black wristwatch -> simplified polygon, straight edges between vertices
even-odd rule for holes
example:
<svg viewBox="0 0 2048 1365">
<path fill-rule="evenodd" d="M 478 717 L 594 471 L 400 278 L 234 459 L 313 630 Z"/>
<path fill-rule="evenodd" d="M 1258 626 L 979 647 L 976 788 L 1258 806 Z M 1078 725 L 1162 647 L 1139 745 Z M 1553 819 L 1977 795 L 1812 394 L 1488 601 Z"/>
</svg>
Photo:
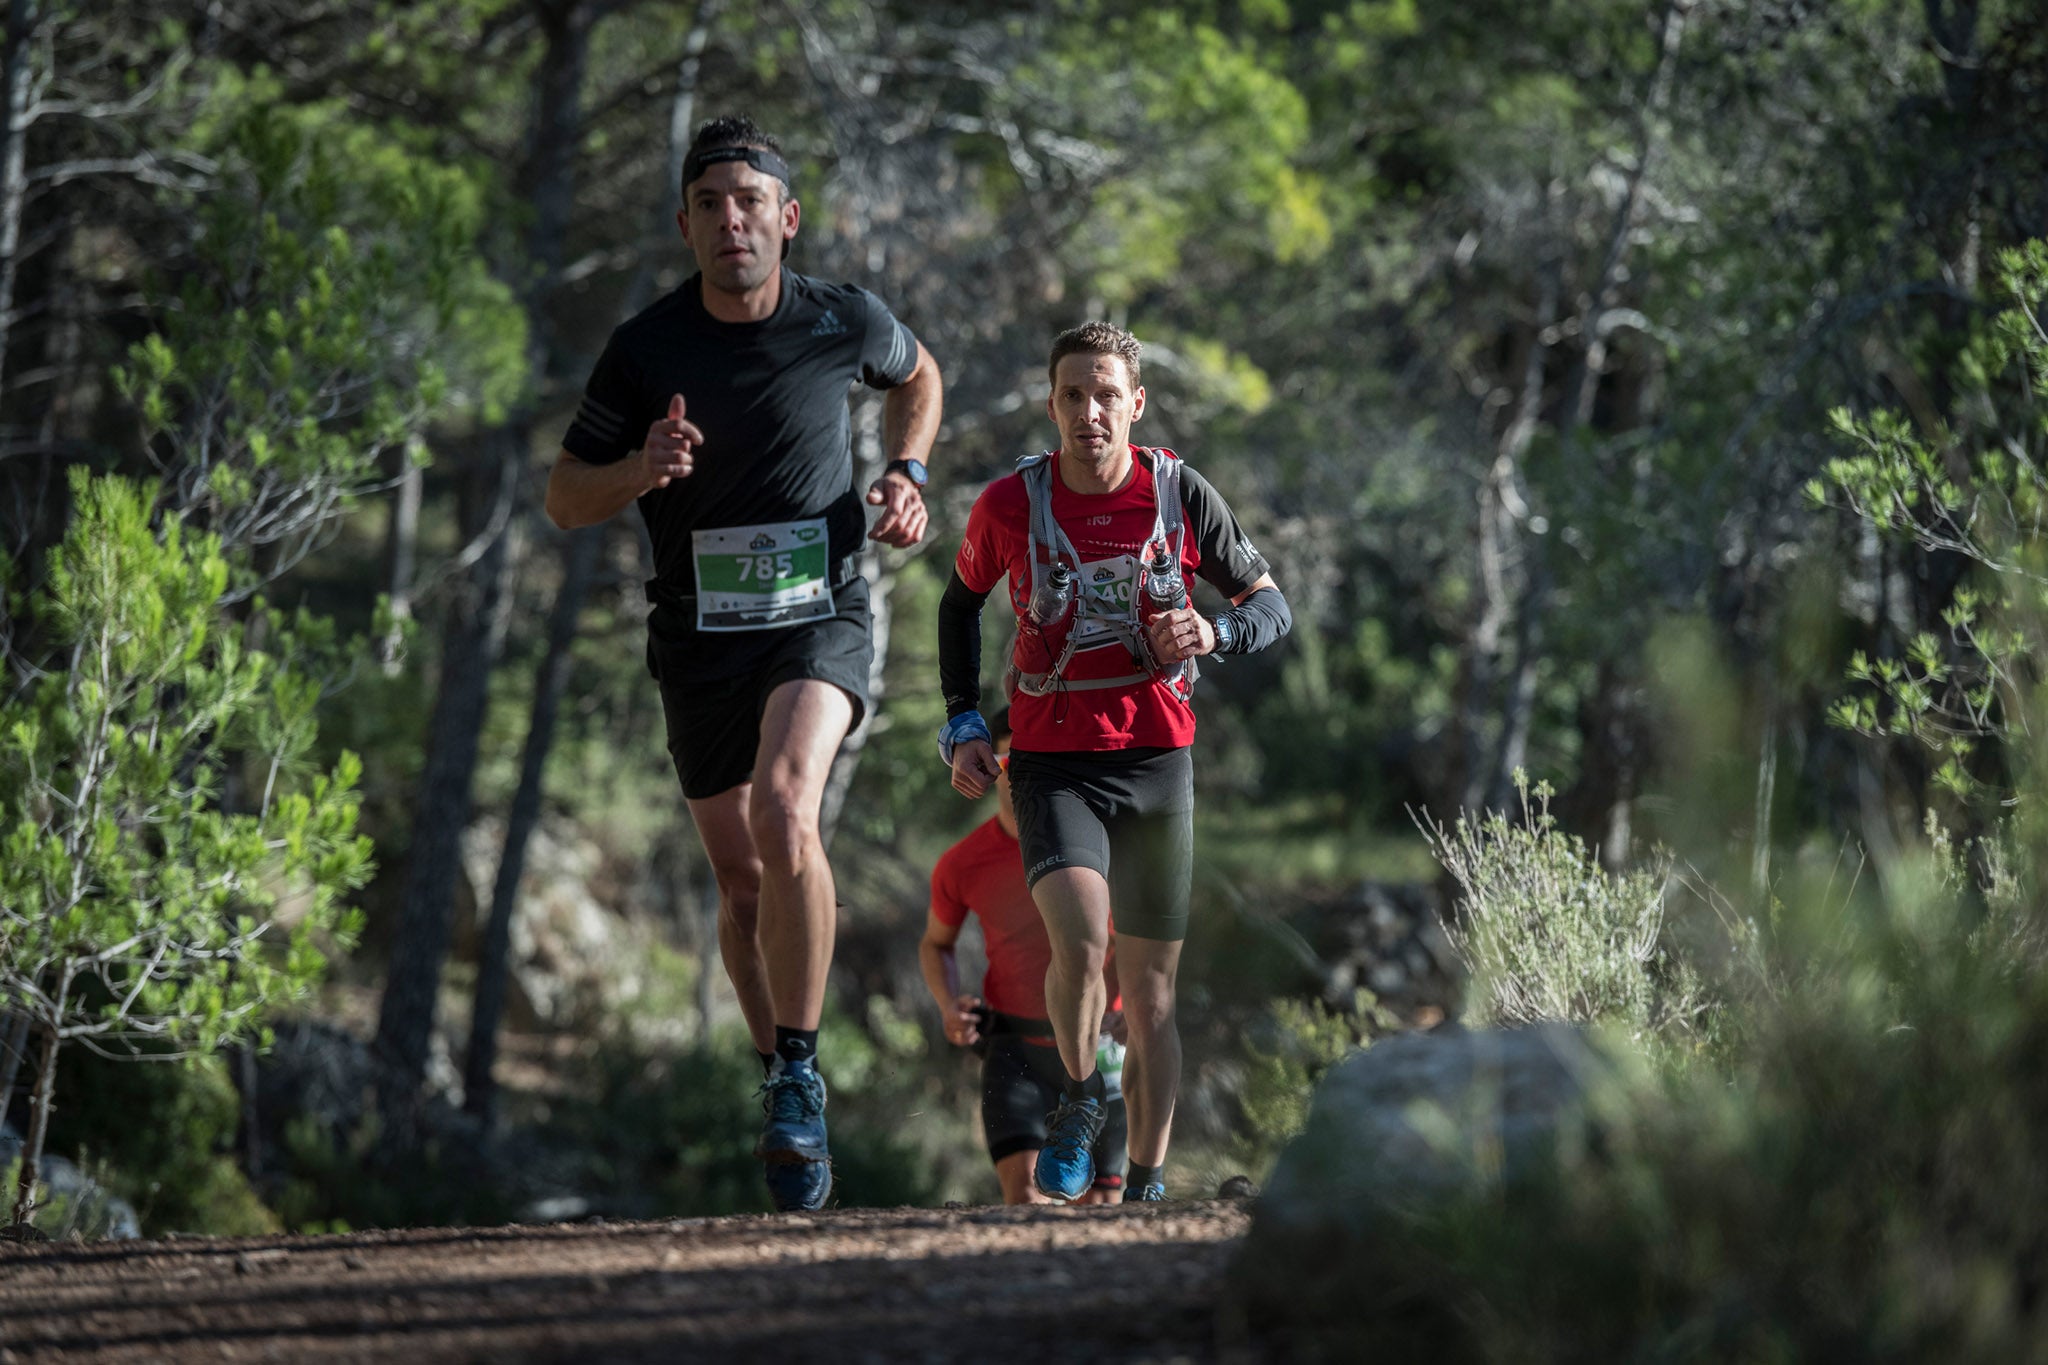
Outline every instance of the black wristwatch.
<svg viewBox="0 0 2048 1365">
<path fill-rule="evenodd" d="M 1233 627 L 1227 614 L 1218 614 L 1210 619 L 1215 638 L 1213 653 L 1220 655 L 1229 653 L 1233 642 Z"/>
<path fill-rule="evenodd" d="M 924 462 L 910 458 L 899 458 L 890 461 L 885 467 L 884 474 L 900 473 L 910 480 L 921 491 L 928 483 L 928 472 Z"/>
</svg>

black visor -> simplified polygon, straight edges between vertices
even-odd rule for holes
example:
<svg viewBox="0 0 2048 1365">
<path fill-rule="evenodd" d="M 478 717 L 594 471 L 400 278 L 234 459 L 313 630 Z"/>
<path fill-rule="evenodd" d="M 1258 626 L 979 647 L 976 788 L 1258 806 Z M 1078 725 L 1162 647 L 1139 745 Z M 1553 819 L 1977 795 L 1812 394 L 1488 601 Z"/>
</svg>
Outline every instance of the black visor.
<svg viewBox="0 0 2048 1365">
<path fill-rule="evenodd" d="M 690 153 L 683 164 L 681 182 L 684 189 L 696 180 L 712 165 L 725 162 L 743 161 L 758 171 L 773 176 L 788 190 L 791 180 L 789 168 L 782 158 L 773 151 L 747 146 L 723 146 Z"/>
</svg>

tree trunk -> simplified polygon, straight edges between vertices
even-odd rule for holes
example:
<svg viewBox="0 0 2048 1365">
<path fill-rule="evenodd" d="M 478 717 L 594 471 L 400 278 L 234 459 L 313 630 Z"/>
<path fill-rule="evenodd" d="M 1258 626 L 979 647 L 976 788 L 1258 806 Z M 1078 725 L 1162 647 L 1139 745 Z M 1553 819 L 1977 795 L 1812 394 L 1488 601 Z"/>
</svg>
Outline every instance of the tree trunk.
<svg viewBox="0 0 2048 1365">
<path fill-rule="evenodd" d="M 1618 306 L 1627 256 L 1641 211 L 1650 171 L 1663 149 L 1660 124 L 1675 78 L 1676 56 L 1691 8 L 1698 0 L 1668 0 L 1660 20 L 1657 60 L 1636 117 L 1636 153 L 1620 203 L 1616 207 L 1612 227 L 1581 331 L 1586 341 L 1567 387 L 1560 434 L 1569 435 L 1591 421 L 1600 377 L 1605 369 L 1608 338 L 1614 326 L 1608 315 Z"/>
<path fill-rule="evenodd" d="M 4 1128 L 11 1105 L 11 1100 L 27 1045 L 31 1020 L 26 1011 L 0 1015 L 0 1128 Z"/>
<path fill-rule="evenodd" d="M 1651 754 L 1641 686 L 1622 660 L 1601 659 L 1591 691 L 1579 700 L 1577 724 L 1582 740 L 1578 779 L 1552 804 L 1554 813 L 1565 827 L 1581 833 L 1596 851 L 1603 866 L 1616 871 L 1626 865 L 1633 845 L 1633 799 Z"/>
<path fill-rule="evenodd" d="M 1525 767 L 1528 742 L 1533 728 L 1539 669 L 1543 660 L 1544 624 L 1547 612 L 1549 582 L 1540 547 L 1532 544 L 1526 551 L 1525 585 L 1517 611 L 1515 637 L 1515 667 L 1506 690 L 1498 745 L 1490 764 L 1492 782 L 1486 806 L 1496 810 L 1511 810 L 1514 774 Z"/>
<path fill-rule="evenodd" d="M 518 411 L 481 443 L 485 467 L 495 475 L 500 507 L 513 509 L 471 570 L 451 619 L 414 829 L 414 837 L 376 1043 L 387 1069 L 380 1081 L 386 1155 L 409 1149 L 415 1140 L 419 1092 L 431 1046 L 439 983 L 448 947 L 451 892 L 459 869 L 460 839 L 470 817 L 471 792 L 490 677 L 502 640 L 510 603 L 517 492 L 530 455 L 531 413 Z M 535 213 L 520 278 L 529 327 L 530 390 L 543 390 L 550 370 L 554 334 L 544 304 L 561 269 L 564 240 L 574 204 L 576 157 L 584 128 L 580 97 L 592 25 L 603 6 L 535 2 L 533 11 L 545 40 L 535 84 L 537 95 L 519 184 Z"/>
<path fill-rule="evenodd" d="M 430 1052 L 441 972 L 448 947 L 453 886 L 460 869 L 460 841 L 470 817 L 472 784 L 492 669 L 502 644 L 511 593 L 513 528 L 508 524 L 491 538 L 453 604 L 428 744 L 387 982 L 381 1005 L 376 1048 L 386 1067 L 379 1096 L 387 1151 L 401 1151 L 413 1145 L 420 1086 Z M 487 460 L 497 466 L 499 499 L 512 498 L 519 462 L 513 452 L 525 446 L 517 431 L 501 429 L 486 435 Z"/>
<path fill-rule="evenodd" d="M 22 221 L 26 194 L 25 141 L 32 121 L 30 113 L 33 79 L 31 58 L 46 16 L 40 0 L 8 0 L 4 47 L 0 47 L 0 374 L 4 374 L 11 340 Z"/>
<path fill-rule="evenodd" d="M 59 1037 L 57 1024 L 46 1022 L 35 1086 L 31 1097 L 30 1124 L 22 1149 L 12 1221 L 18 1226 L 32 1226 L 36 1206 L 35 1188 L 40 1178 L 40 1163 L 51 1111 Z M 64 991 L 60 991 L 57 1014 L 61 1016 Z"/>
<path fill-rule="evenodd" d="M 1659 22 L 1657 58 L 1635 120 L 1635 155 L 1609 233 L 1580 330 L 1585 342 L 1566 383 L 1558 431 L 1566 454 L 1585 462 L 1589 454 L 1577 439 L 1594 419 L 1600 382 L 1608 366 L 1608 340 L 1616 325 L 1612 317 L 1621 304 L 1629 253 L 1636 236 L 1651 174 L 1665 147 L 1661 121 L 1676 79 L 1677 55 L 1695 0 L 1667 0 Z M 1626 862 L 1632 843 L 1632 804 L 1646 742 L 1637 686 L 1611 661 L 1601 662 L 1594 694 L 1580 705 L 1581 773 L 1569 800 L 1559 802 L 1560 810 L 1577 812 L 1575 823 L 1599 850 L 1604 865 L 1616 870 Z M 1539 557 L 1533 577 L 1530 611 L 1542 615 L 1547 581 Z M 1524 623 L 1540 639 L 1539 619 Z M 1582 469 L 1581 478 L 1598 478 L 1597 469 Z"/>
<path fill-rule="evenodd" d="M 630 318 L 654 298 L 659 261 L 673 257 L 680 243 L 673 210 L 681 201 L 681 170 L 692 135 L 703 54 L 716 21 L 724 6 L 724 0 L 701 0 L 694 23 L 685 40 L 683 55 L 678 64 L 670 113 L 665 191 L 661 211 L 652 217 L 626 292 L 622 314 Z"/>
<path fill-rule="evenodd" d="M 487 926 L 481 946 L 465 1070 L 464 1109 L 489 1125 L 494 1121 L 495 1091 L 492 1073 L 507 987 L 509 946 L 527 846 L 541 812 L 543 772 L 553 739 L 560 699 L 566 686 L 577 622 L 602 541 L 602 528 L 590 527 L 573 532 L 565 539 L 563 580 L 550 621 L 546 649 L 536 676 L 534 698 L 519 780 L 508 819 L 505 843 L 495 880 Z"/>
<path fill-rule="evenodd" d="M 1528 639 L 1520 618 L 1539 605 L 1527 600 L 1527 539 L 1520 529 L 1528 514 L 1522 465 L 1541 413 L 1548 335 L 1557 321 L 1561 290 L 1561 262 L 1553 259 L 1543 266 L 1514 412 L 1497 441 L 1496 456 L 1481 484 L 1478 559 L 1481 611 L 1467 645 L 1459 709 L 1462 772 L 1455 798 L 1458 810 L 1477 815 L 1500 785 L 1497 769 L 1511 726 L 1504 710 L 1495 743 L 1487 743 L 1497 704 L 1496 687 L 1510 631 Z M 1533 668 L 1534 658 L 1524 658 L 1524 666 Z M 1528 691 L 1533 700 L 1533 676 Z"/>
<path fill-rule="evenodd" d="M 387 534 L 386 556 L 391 625 L 378 647 L 379 663 L 387 677 L 396 677 L 404 668 L 404 627 L 412 618 L 418 528 L 424 480 L 423 471 L 407 451 L 400 454 L 402 465 L 391 505 Z"/>
<path fill-rule="evenodd" d="M 241 1153 L 244 1174 L 253 1182 L 261 1181 L 267 1164 L 267 1153 L 263 1144 L 260 1113 L 258 1107 L 259 1081 L 255 1047 L 238 1043 L 227 1050 L 228 1063 L 232 1068 L 241 1103 L 240 1124 Z"/>
</svg>

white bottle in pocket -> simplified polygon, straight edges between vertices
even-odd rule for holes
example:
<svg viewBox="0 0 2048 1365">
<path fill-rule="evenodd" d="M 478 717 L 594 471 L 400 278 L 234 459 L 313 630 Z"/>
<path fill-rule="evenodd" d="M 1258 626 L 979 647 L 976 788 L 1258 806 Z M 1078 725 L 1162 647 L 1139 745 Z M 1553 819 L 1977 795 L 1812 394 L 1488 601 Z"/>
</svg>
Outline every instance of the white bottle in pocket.
<svg viewBox="0 0 2048 1365">
<path fill-rule="evenodd" d="M 1107 1096 L 1112 1099 L 1122 1097 L 1121 1079 L 1126 1048 L 1106 1032 L 1100 1035 L 1096 1057 L 1096 1068 L 1103 1077 Z"/>
</svg>

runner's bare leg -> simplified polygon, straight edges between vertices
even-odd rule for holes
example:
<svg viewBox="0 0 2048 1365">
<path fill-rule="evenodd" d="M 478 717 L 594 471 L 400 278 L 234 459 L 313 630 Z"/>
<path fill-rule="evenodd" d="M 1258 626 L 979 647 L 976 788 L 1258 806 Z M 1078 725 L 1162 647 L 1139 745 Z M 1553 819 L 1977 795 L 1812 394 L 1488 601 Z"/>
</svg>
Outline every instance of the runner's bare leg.
<svg viewBox="0 0 2048 1365">
<path fill-rule="evenodd" d="M 763 1054 L 773 1050 L 775 1024 L 757 932 L 762 866 L 746 819 L 753 784 L 745 783 L 713 797 L 689 800 L 689 807 L 719 887 L 718 941 L 721 956 L 755 1049 Z"/>
<path fill-rule="evenodd" d="M 1141 938 L 1121 933 L 1117 937 L 1118 976 L 1129 1033 L 1122 1081 L 1127 1111 L 1129 1159 L 1136 1164 L 1152 1166 L 1163 1164 L 1167 1150 L 1182 1064 L 1182 1049 L 1175 1016 L 1177 970 L 1183 942 Z"/>
<path fill-rule="evenodd" d="M 852 723 L 852 701 L 842 689 L 817 679 L 798 679 L 776 686 L 766 703 L 747 819 L 762 863 L 757 931 L 775 1025 L 814 1030 L 819 1024 L 836 933 L 836 898 L 832 874 L 823 849 L 819 820 L 823 794 L 832 762 Z"/>
<path fill-rule="evenodd" d="M 1033 1184 L 1032 1173 L 1039 1149 L 1025 1149 L 1009 1153 L 994 1164 L 1005 1205 L 1033 1204 L 1052 1204 L 1052 1200 L 1038 1191 Z"/>
<path fill-rule="evenodd" d="M 1045 924 L 1052 949 L 1045 989 L 1047 1008 L 1063 1063 L 1071 1077 L 1085 1081 L 1093 1072 L 1102 1021 L 1108 1002 L 1102 973 L 1109 942 L 1110 904 L 1108 882 L 1092 868 L 1066 867 L 1048 872 L 1033 885 L 1033 897 Z"/>
</svg>

